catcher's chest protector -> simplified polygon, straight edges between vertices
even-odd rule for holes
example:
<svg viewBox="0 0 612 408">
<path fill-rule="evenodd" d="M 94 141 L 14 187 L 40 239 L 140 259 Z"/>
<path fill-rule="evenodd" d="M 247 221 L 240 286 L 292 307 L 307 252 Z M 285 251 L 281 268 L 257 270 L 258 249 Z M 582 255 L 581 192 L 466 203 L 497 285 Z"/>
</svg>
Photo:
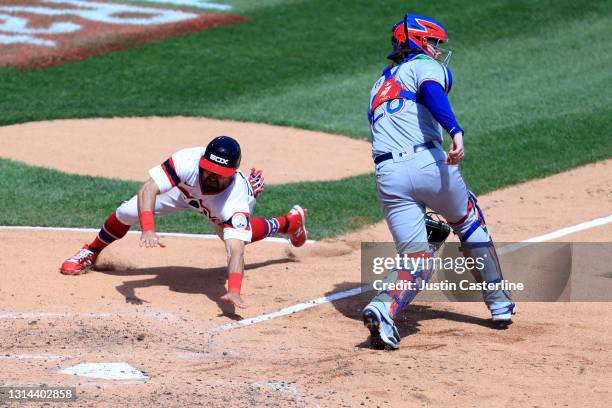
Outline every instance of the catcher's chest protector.
<svg viewBox="0 0 612 408">
<path fill-rule="evenodd" d="M 409 91 L 400 85 L 396 78 L 396 75 L 399 69 L 399 66 L 394 69 L 391 67 L 387 67 L 383 72 L 385 80 L 374 97 L 371 104 L 371 114 L 373 115 L 374 111 L 382 104 L 391 100 L 405 98 L 416 102 L 416 93 Z"/>
</svg>

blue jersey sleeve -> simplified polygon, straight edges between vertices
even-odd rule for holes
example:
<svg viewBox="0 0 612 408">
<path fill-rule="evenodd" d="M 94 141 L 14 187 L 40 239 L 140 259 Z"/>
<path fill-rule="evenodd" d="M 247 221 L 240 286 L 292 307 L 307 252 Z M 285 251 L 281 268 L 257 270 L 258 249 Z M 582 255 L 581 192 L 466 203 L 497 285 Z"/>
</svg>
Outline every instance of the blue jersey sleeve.
<svg viewBox="0 0 612 408">
<path fill-rule="evenodd" d="M 459 132 L 463 133 L 463 130 L 459 125 L 455 117 L 443 87 L 438 83 L 434 81 L 426 81 L 421 84 L 417 93 L 417 102 L 426 106 L 434 117 L 450 135 L 452 137 Z"/>
</svg>

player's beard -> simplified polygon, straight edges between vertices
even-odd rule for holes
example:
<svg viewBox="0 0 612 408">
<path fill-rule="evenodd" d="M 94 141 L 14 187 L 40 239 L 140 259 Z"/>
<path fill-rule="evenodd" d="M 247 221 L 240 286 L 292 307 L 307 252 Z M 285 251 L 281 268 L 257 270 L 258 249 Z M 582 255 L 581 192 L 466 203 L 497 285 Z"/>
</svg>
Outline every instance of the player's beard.
<svg viewBox="0 0 612 408">
<path fill-rule="evenodd" d="M 226 177 L 218 176 L 220 177 L 210 176 L 211 175 L 204 177 L 201 173 L 200 178 L 200 186 L 203 193 L 210 194 L 216 194 L 221 192 L 225 190 L 231 183 L 233 179 L 232 177 Z"/>
<path fill-rule="evenodd" d="M 215 179 L 207 178 L 201 181 L 201 186 L 203 193 L 216 193 L 220 191 L 221 191 L 219 180 Z"/>
</svg>

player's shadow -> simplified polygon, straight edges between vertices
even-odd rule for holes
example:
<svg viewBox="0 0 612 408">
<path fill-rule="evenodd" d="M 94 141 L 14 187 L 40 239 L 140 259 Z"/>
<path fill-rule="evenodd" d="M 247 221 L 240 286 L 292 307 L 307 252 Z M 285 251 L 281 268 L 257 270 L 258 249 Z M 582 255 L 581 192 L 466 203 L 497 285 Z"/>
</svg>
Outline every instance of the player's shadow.
<svg viewBox="0 0 612 408">
<path fill-rule="evenodd" d="M 109 265 L 101 265 L 95 270 L 109 275 L 125 277 L 129 276 L 156 275 L 152 278 L 126 281 L 115 288 L 125 297 L 126 303 L 137 304 L 147 303 L 149 302 L 136 296 L 136 289 L 158 286 L 167 286 L 171 291 L 192 294 L 203 294 L 216 303 L 221 310 L 221 314 L 236 320 L 242 319 L 233 306 L 221 301 L 220 297 L 226 293 L 225 285 L 227 274 L 227 267 L 199 268 L 180 266 L 172 266 L 145 268 L 126 269 Z M 288 258 L 283 258 L 245 265 L 245 270 L 253 270 L 276 264 L 295 262 Z"/>
<path fill-rule="evenodd" d="M 401 338 L 418 333 L 421 321 L 436 319 L 443 319 L 458 322 L 472 324 L 490 328 L 499 329 L 499 327 L 494 325 L 491 320 L 465 314 L 436 309 L 430 306 L 424 305 L 408 305 L 395 320 L 396 327 L 398 328 Z M 331 302 L 334 308 L 346 317 L 357 320 L 361 323 L 362 319 L 361 313 L 363 309 L 375 295 L 376 291 L 368 291 L 357 295 Z M 328 296 L 334 293 L 356 288 L 363 285 L 359 282 L 344 282 L 335 285 L 335 289 L 325 294 Z M 370 348 L 370 340 L 366 330 L 364 333 L 364 341 L 356 345 L 358 348 Z"/>
</svg>

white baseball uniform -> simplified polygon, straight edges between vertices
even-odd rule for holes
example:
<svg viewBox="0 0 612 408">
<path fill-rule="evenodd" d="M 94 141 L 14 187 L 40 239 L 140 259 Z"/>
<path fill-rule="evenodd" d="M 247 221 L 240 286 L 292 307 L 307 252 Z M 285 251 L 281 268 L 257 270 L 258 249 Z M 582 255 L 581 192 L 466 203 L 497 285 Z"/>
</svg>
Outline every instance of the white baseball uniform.
<svg viewBox="0 0 612 408">
<path fill-rule="evenodd" d="M 175 153 L 163 163 L 149 170 L 149 174 L 159 188 L 160 192 L 156 199 L 154 211 L 155 216 L 159 216 L 176 213 L 191 208 L 196 210 L 211 222 L 217 233 L 223 240 L 230 239 L 238 239 L 250 243 L 252 236 L 249 220 L 256 200 L 252 189 L 245 175 L 239 170 L 233 175 L 233 179 L 229 186 L 219 193 L 213 194 L 202 192 L 199 180 L 199 162 L 205 151 L 205 147 L 195 147 L 183 149 Z M 135 196 L 123 204 L 116 210 L 117 218 L 123 223 L 129 225 L 139 224 L 137 196 Z"/>
</svg>

